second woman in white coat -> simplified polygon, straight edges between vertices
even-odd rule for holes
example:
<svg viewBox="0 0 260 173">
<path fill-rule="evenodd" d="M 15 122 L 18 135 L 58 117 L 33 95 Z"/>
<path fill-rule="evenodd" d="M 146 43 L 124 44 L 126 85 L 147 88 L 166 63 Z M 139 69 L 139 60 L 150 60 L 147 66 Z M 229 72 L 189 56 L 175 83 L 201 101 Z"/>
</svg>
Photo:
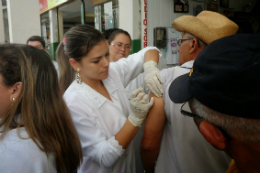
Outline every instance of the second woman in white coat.
<svg viewBox="0 0 260 173">
<path fill-rule="evenodd" d="M 158 92 L 158 87 L 161 87 L 157 76 L 159 71 L 154 64 L 158 62 L 159 56 L 159 52 L 154 48 L 148 48 L 137 53 L 127 59 L 123 59 L 115 63 L 109 65 L 109 57 L 107 44 L 102 34 L 97 30 L 90 26 L 84 25 L 79 25 L 72 28 L 67 32 L 63 43 L 59 45 L 57 52 L 58 61 L 60 68 L 60 84 L 65 92 L 64 95 L 65 100 L 71 112 L 72 118 L 80 138 L 83 150 L 83 163 L 79 172 L 96 173 L 135 173 L 135 157 L 132 142 L 131 142 L 153 102 L 146 103 L 148 96 L 143 93 L 141 88 L 137 90 L 133 93 L 133 97 L 130 101 L 130 105 L 124 90 L 125 86 L 140 73 L 144 70 L 147 75 L 147 79 L 153 87 L 152 91 Z M 75 71 L 78 73 L 75 81 Z M 144 66 L 142 65 L 147 61 Z"/>
<path fill-rule="evenodd" d="M 108 39 L 109 49 L 110 62 L 115 62 L 121 59 L 122 58 L 126 58 L 129 56 L 132 49 L 131 44 L 131 38 L 130 34 L 126 31 L 121 29 L 117 29 L 111 33 Z M 149 89 L 146 85 L 144 81 L 144 75 L 145 74 L 141 73 L 134 79 L 130 82 L 126 88 L 126 90 L 131 91 L 140 87 L 142 87 L 143 88 L 145 93 L 147 94 L 151 94 L 149 93 Z M 131 97 L 131 93 L 129 93 L 128 96 L 129 100 Z"/>
<path fill-rule="evenodd" d="M 126 31 L 121 29 L 117 29 L 110 34 L 108 38 L 110 59 L 110 62 L 114 62 L 119 60 L 122 58 L 127 58 L 129 55 L 132 49 L 131 44 L 131 38 L 130 34 Z M 141 146 L 141 142 L 143 134 L 144 126 L 142 126 L 138 131 L 133 140 L 133 143 L 135 148 L 136 164 L 136 173 L 143 173 L 144 169 L 142 163 L 140 151 Z M 143 88 L 145 93 L 149 95 L 150 94 L 149 89 L 146 85 L 144 81 L 144 74 L 140 73 L 137 77 L 130 82 L 125 89 L 128 91 L 133 91 L 134 90 L 141 87 Z M 127 95 L 130 101 L 131 97 L 131 94 L 130 92 Z"/>
</svg>

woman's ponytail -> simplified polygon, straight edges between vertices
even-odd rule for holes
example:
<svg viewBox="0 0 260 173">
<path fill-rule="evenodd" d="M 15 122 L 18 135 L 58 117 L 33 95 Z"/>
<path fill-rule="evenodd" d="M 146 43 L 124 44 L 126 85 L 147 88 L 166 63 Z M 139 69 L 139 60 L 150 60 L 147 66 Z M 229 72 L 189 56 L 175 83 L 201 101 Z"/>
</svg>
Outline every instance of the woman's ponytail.
<svg viewBox="0 0 260 173">
<path fill-rule="evenodd" d="M 62 94 L 64 93 L 69 86 L 73 81 L 75 78 L 75 72 L 73 68 L 72 67 L 69 62 L 69 58 L 66 54 L 64 50 L 64 46 L 63 42 L 61 42 L 58 47 L 56 51 L 56 55 L 59 68 L 59 83 Z"/>
</svg>

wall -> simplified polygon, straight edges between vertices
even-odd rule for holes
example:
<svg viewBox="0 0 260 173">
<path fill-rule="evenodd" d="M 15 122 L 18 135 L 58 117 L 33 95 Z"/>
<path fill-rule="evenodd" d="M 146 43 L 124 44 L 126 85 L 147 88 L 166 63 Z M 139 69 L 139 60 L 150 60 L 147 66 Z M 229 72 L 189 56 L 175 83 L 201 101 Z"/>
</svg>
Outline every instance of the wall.
<svg viewBox="0 0 260 173">
<path fill-rule="evenodd" d="M 4 25 L 4 20 L 3 11 L 5 10 L 2 10 L 2 3 L 0 0 L 0 11 L 1 9 L 0 14 L 0 43 L 4 43 L 5 41 Z"/>
<path fill-rule="evenodd" d="M 26 41 L 30 36 L 35 35 L 41 35 L 40 20 L 39 0 L 7 0 L 7 6 L 8 18 L 9 28 L 10 42 L 13 43 L 26 43 Z"/>
<path fill-rule="evenodd" d="M 174 13 L 174 7 L 173 9 L 174 4 L 173 0 L 148 0 L 147 3 L 148 12 L 147 17 L 147 28 L 148 42 L 147 46 L 152 46 L 153 44 L 153 29 L 156 27 L 172 27 L 172 23 L 174 20 L 176 18 L 183 15 L 192 15 L 193 11 L 193 5 L 195 5 L 199 4 L 203 7 L 205 8 L 204 6 L 204 2 L 196 2 L 189 0 L 189 13 Z M 161 56 L 160 62 L 158 66 L 161 69 L 173 66 L 175 65 L 166 65 L 165 61 L 165 50 L 161 50 L 164 55 L 162 58 Z"/>
<path fill-rule="evenodd" d="M 141 48 L 141 35 L 140 30 L 141 32 L 140 24 L 141 20 L 140 5 L 140 0 L 118 0 L 119 12 L 119 28 L 126 30 L 131 35 L 132 39 L 132 48 L 133 48 L 131 52 L 132 53 L 139 51 Z"/>
<path fill-rule="evenodd" d="M 119 28 L 123 29 L 129 32 L 130 35 L 132 36 L 134 32 L 133 29 L 133 15 L 134 9 L 133 5 L 134 5 L 132 0 L 120 0 L 118 1 L 119 9 Z"/>
<path fill-rule="evenodd" d="M 4 20 L 4 27 L 5 39 L 5 43 L 10 43 L 9 29 L 8 20 L 7 16 L 6 19 L 5 17 Z M 7 15 L 7 11 L 6 10 L 6 15 Z"/>
</svg>

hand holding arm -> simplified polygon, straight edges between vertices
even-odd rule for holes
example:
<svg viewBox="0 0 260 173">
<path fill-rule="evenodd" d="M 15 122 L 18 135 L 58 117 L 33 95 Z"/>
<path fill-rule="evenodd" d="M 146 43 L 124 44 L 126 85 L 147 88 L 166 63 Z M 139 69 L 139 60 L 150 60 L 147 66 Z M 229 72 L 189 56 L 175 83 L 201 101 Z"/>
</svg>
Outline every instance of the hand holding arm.
<svg viewBox="0 0 260 173">
<path fill-rule="evenodd" d="M 143 92 L 143 88 L 140 88 L 135 90 L 132 93 L 130 102 L 131 110 L 132 111 L 128 118 L 129 121 L 135 126 L 141 127 L 141 125 L 143 121 L 147 115 L 147 114 L 149 110 L 152 106 L 154 101 L 152 97 L 149 103 L 146 103 L 146 102 L 149 98 L 149 96 Z"/>
<path fill-rule="evenodd" d="M 124 149 L 127 148 L 130 143 L 131 142 L 146 116 L 149 110 L 153 104 L 153 97 L 148 104 L 146 102 L 149 98 L 149 96 L 148 95 L 144 93 L 142 88 L 140 88 L 133 91 L 132 94 L 130 102 L 131 111 L 132 111 L 128 118 L 128 119 L 124 125 L 121 129 L 115 136 L 115 138 Z"/>
<path fill-rule="evenodd" d="M 145 63 L 143 64 L 144 70 L 144 80 L 147 86 L 155 96 L 160 97 L 161 97 L 163 93 L 163 89 L 162 84 L 163 82 L 161 78 L 159 69 L 157 68 L 157 64 L 159 61 L 159 52 L 156 50 L 148 50 L 145 54 Z"/>
</svg>

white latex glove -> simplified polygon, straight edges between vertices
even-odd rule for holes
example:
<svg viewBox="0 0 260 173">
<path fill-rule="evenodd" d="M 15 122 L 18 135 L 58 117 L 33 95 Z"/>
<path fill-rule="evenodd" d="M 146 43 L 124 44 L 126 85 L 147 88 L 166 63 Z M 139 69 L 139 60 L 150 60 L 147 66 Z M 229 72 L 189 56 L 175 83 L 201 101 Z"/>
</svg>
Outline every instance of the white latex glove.
<svg viewBox="0 0 260 173">
<path fill-rule="evenodd" d="M 131 93 L 130 105 L 131 109 L 131 113 L 128 118 L 129 121 L 135 126 L 141 127 L 143 121 L 147 115 L 147 114 L 149 110 L 153 104 L 154 101 L 153 96 L 151 99 L 149 103 L 146 103 L 149 98 L 149 96 L 143 92 L 143 88 L 139 88 L 135 90 Z"/>
<path fill-rule="evenodd" d="M 160 71 L 157 67 L 157 63 L 154 61 L 148 61 L 143 64 L 144 70 L 144 80 L 147 86 L 151 91 L 152 93 L 158 97 L 161 97 L 163 93 L 163 88 L 162 83 L 163 83 L 162 79 L 160 75 Z"/>
</svg>

